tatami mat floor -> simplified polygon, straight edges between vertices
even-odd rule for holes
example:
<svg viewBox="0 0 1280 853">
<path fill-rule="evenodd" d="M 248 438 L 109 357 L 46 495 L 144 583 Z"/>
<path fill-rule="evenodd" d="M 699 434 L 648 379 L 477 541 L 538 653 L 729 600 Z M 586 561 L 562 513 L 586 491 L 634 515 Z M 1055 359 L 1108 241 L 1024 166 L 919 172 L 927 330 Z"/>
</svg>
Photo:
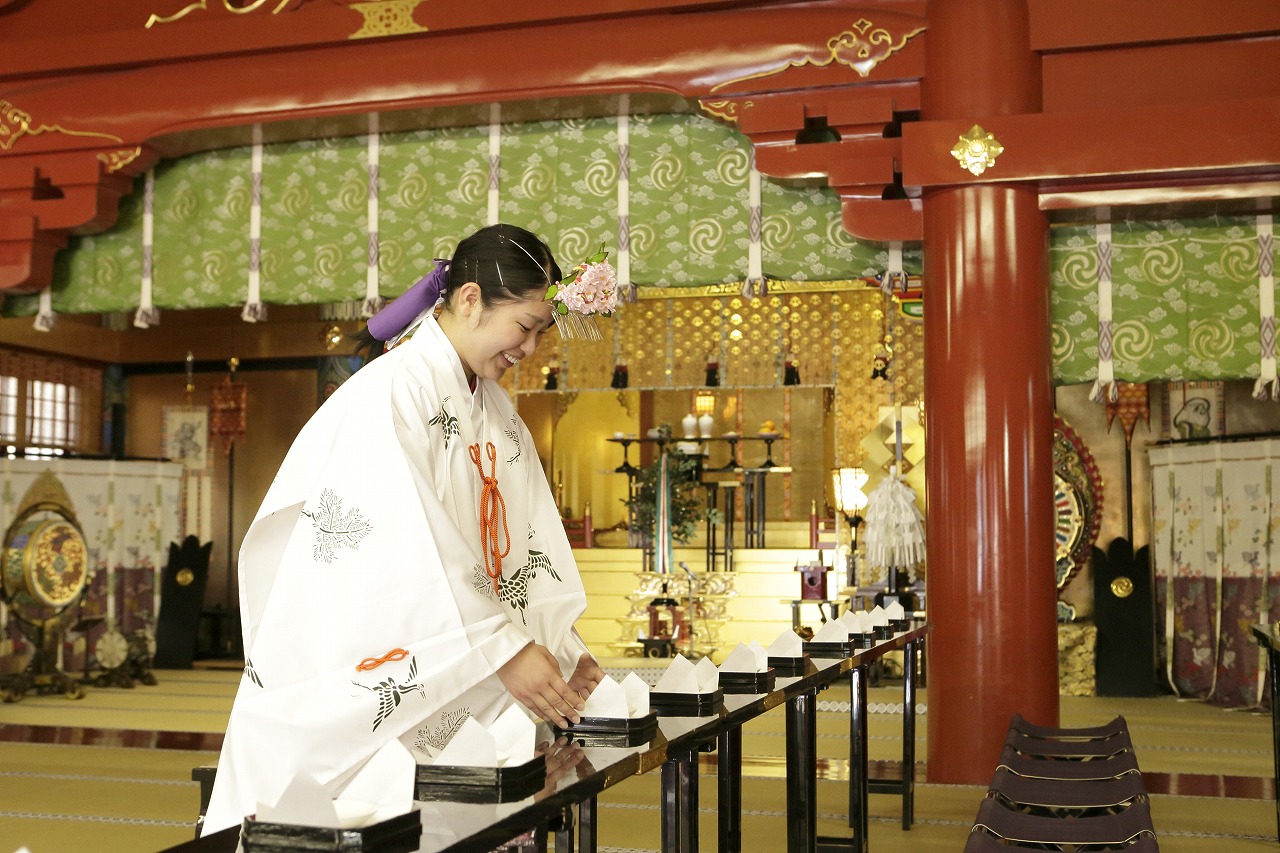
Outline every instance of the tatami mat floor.
<svg viewBox="0 0 1280 853">
<path fill-rule="evenodd" d="M 0 853 L 9 853 L 24 844 L 32 853 L 151 853 L 190 839 L 199 799 L 198 785 L 190 780 L 192 767 L 214 763 L 239 671 L 193 670 L 157 673 L 160 684 L 127 689 L 89 687 L 85 699 L 73 702 L 56 696 L 31 696 L 16 704 L 0 705 Z M 1165 853 L 1274 851 L 1277 846 L 1269 715 L 1230 711 L 1172 697 L 1125 699 L 1062 697 L 1062 724 L 1090 726 L 1124 713 L 1150 785 L 1154 821 Z M 962 848 L 984 790 L 981 786 L 917 784 L 916 825 L 907 833 L 900 828 L 900 798 L 873 794 L 870 846 L 875 853 L 955 853 Z M 744 730 L 743 825 L 746 851 L 769 853 L 785 849 L 784 717 L 777 711 L 760 717 Z M 601 853 L 643 853 L 659 850 L 658 775 L 650 773 L 611 788 L 600 797 L 599 829 Z M 820 834 L 844 834 L 847 796 L 847 694 L 835 688 L 820 694 L 818 751 L 821 761 L 818 808 Z M 900 755 L 900 687 L 871 688 L 871 759 L 891 762 Z M 716 850 L 715 785 L 710 777 L 701 787 L 701 850 Z M 919 719 L 918 757 L 927 757 L 927 726 Z M 701 773 L 714 776 L 712 755 Z M 918 702 L 927 709 L 927 690 L 921 690 Z"/>
</svg>

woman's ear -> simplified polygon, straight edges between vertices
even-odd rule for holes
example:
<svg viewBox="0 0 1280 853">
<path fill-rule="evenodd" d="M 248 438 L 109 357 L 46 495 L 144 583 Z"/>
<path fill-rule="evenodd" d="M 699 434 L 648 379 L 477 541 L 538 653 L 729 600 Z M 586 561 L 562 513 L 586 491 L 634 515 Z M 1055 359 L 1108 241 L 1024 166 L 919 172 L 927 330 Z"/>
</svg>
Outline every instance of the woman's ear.
<svg viewBox="0 0 1280 853">
<path fill-rule="evenodd" d="M 483 307 L 482 293 L 479 285 L 474 282 L 466 282 L 458 288 L 456 306 L 460 316 L 469 319 L 474 319 L 478 317 L 479 312 Z"/>
</svg>

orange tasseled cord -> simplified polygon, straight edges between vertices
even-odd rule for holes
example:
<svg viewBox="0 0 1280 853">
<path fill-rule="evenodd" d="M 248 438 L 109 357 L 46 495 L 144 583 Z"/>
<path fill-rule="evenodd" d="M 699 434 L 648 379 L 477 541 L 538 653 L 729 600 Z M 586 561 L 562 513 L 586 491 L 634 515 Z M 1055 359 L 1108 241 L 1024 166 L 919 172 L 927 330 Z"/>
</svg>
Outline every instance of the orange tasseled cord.
<svg viewBox="0 0 1280 853">
<path fill-rule="evenodd" d="M 505 509 L 505 502 L 499 490 L 496 475 L 496 448 L 492 442 L 486 442 L 485 450 L 490 462 L 490 473 L 486 477 L 482 463 L 479 443 L 468 446 L 470 457 L 477 467 L 483 484 L 480 500 L 479 519 L 481 544 L 484 551 L 486 575 L 492 579 L 495 593 L 499 590 L 503 558 L 510 552 L 510 540 Z M 498 526 L 500 520 L 501 526 L 501 536 L 506 546 L 500 546 Z"/>
</svg>

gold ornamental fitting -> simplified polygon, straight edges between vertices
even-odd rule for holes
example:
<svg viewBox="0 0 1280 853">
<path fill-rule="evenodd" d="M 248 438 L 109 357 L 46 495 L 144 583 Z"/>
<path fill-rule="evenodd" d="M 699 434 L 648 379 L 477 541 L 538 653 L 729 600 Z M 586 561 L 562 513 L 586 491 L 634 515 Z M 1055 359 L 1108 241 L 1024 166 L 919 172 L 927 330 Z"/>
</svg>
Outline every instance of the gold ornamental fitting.
<svg viewBox="0 0 1280 853">
<path fill-rule="evenodd" d="M 1118 598 L 1125 598 L 1132 594 L 1134 587 L 1132 580 L 1126 576 L 1121 576 L 1116 578 L 1111 582 L 1110 587 L 1113 594 Z"/>
<path fill-rule="evenodd" d="M 1005 149 L 992 134 L 987 132 L 979 125 L 975 124 L 968 132 L 960 136 L 957 143 L 950 152 L 962 167 L 975 176 L 979 176 L 988 168 L 994 166 L 996 159 Z"/>
</svg>

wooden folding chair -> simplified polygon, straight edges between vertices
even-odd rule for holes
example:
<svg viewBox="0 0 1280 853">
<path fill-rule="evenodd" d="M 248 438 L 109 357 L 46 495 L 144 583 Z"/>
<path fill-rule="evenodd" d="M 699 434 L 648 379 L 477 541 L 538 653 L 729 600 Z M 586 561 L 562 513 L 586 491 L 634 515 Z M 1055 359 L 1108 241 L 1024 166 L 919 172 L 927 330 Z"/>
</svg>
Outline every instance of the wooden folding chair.
<svg viewBox="0 0 1280 853">
<path fill-rule="evenodd" d="M 1123 716 L 1118 716 L 1106 724 L 1093 727 L 1044 727 L 1029 723 L 1020 714 L 1014 713 L 1009 728 L 1031 738 L 1058 740 L 1091 740 L 1104 739 L 1123 734 L 1128 734 L 1127 724 Z"/>
<path fill-rule="evenodd" d="M 1087 761 L 1107 758 L 1126 752 L 1132 752 L 1133 748 L 1128 732 L 1121 732 L 1110 737 L 1082 740 L 1067 740 L 1030 737 L 1015 730 L 1009 730 L 1005 745 L 1024 755 L 1059 760 Z"/>
<path fill-rule="evenodd" d="M 1119 753 L 1110 757 L 1086 761 L 1067 761 L 1024 755 L 1006 744 L 1000 756 L 998 768 L 1003 767 L 1020 776 L 1031 778 L 1073 780 L 1107 779 L 1129 774 L 1140 774 L 1135 754 L 1132 750 Z"/>
<path fill-rule="evenodd" d="M 1019 776 L 1004 766 L 994 773 L 988 795 L 1000 801 L 1011 810 L 1047 816 L 1079 818 L 1115 813 L 1139 801 L 1149 801 L 1144 781 L 1140 774 L 1129 773 L 1109 779 L 1077 780 L 1047 779 Z"/>
<path fill-rule="evenodd" d="M 1147 801 L 1139 801 L 1116 813 L 1090 817 L 1068 818 L 1033 815 L 1011 810 L 992 797 L 982 800 L 973 829 L 974 834 L 984 830 L 1000 839 L 1020 845 L 1041 845 L 1041 849 L 1073 851 L 1077 853 L 1102 850 L 1127 850 L 1141 838 L 1156 838 Z"/>
</svg>

